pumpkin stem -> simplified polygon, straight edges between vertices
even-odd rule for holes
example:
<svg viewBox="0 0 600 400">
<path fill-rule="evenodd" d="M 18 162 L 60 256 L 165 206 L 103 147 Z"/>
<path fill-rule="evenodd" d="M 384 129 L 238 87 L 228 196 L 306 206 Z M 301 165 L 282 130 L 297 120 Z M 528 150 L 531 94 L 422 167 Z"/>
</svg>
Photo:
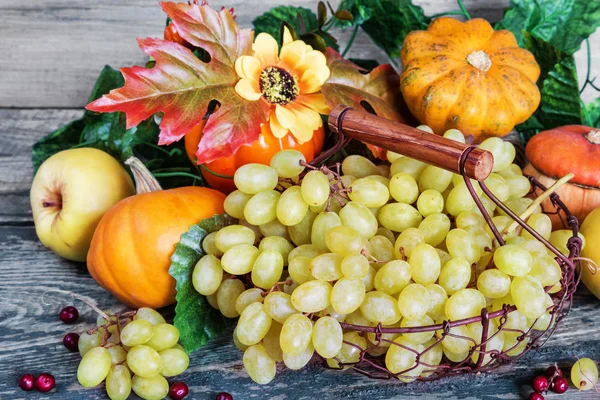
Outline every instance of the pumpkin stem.
<svg viewBox="0 0 600 400">
<path fill-rule="evenodd" d="M 469 54 L 466 58 L 469 64 L 483 72 L 487 72 L 491 67 L 492 63 L 489 57 L 485 52 L 480 50 L 481 51 L 475 51 Z"/>
<path fill-rule="evenodd" d="M 538 196 L 534 200 L 524 212 L 520 216 L 520 220 L 526 221 L 534 212 L 537 207 L 547 198 L 553 193 L 557 191 L 561 186 L 565 184 L 574 177 L 574 173 L 569 173 L 555 182 L 552 186 Z M 503 232 L 509 234 L 515 231 L 520 225 L 516 221 L 512 221 L 514 222 Z"/>
<path fill-rule="evenodd" d="M 129 166 L 134 177 L 136 185 L 136 190 L 137 194 L 141 194 L 163 190 L 159 183 L 156 179 L 141 161 L 133 156 L 125 161 L 125 164 Z"/>
<path fill-rule="evenodd" d="M 592 129 L 586 136 L 587 139 L 590 143 L 595 144 L 600 144 L 600 130 L 596 129 Z"/>
</svg>

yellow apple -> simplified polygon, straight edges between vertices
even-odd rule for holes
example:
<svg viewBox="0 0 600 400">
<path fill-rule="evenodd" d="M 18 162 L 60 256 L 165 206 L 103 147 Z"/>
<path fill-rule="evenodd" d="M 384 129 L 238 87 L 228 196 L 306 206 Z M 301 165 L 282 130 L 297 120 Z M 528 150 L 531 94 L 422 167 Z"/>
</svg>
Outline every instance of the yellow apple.
<svg viewBox="0 0 600 400">
<path fill-rule="evenodd" d="M 36 232 L 42 244 L 60 256 L 75 261 L 85 261 L 95 228 L 106 211 L 122 199 L 135 193 L 134 185 L 129 175 L 116 159 L 104 152 L 93 148 L 80 148 L 62 151 L 48 158 L 39 168 L 32 183 L 30 198 Z"/>
<path fill-rule="evenodd" d="M 583 261 L 582 266 L 582 280 L 585 285 L 596 297 L 600 299 L 600 271 L 596 271 L 596 269 L 600 264 L 600 207 L 592 211 L 585 219 L 581 227 L 581 232 L 585 237 L 588 244 L 582 251 L 581 255 L 594 261 L 596 265 L 588 265 L 587 261 Z"/>
</svg>

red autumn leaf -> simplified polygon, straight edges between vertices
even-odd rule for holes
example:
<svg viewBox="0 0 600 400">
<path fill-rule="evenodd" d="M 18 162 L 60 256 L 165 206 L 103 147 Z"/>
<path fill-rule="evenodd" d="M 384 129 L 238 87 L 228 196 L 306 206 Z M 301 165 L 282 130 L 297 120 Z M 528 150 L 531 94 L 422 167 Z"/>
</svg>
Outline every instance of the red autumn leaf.
<svg viewBox="0 0 600 400">
<path fill-rule="evenodd" d="M 172 21 L 181 37 L 191 44 L 207 51 L 213 59 L 216 58 L 225 64 L 233 66 L 238 56 L 250 54 L 254 35 L 252 29 L 240 29 L 229 10 L 223 9 L 219 12 L 207 6 L 200 6 L 196 4 L 191 4 L 168 2 L 161 2 L 161 7 Z"/>
<path fill-rule="evenodd" d="M 328 106 L 333 107 L 340 104 L 367 111 L 372 112 L 384 118 L 404 123 L 412 122 L 413 118 L 410 114 L 401 94 L 399 80 L 399 76 L 391 65 L 387 64 L 378 66 L 369 73 L 350 61 L 345 59 L 338 53 L 328 47 L 326 55 L 331 74 L 321 89 Z M 386 160 L 385 150 L 378 147 L 366 144 L 376 157 Z"/>
<path fill-rule="evenodd" d="M 181 36 L 191 43 L 206 50 L 211 56 L 210 62 L 204 63 L 188 49 L 176 43 L 157 39 L 138 39 L 140 48 L 157 62 L 153 68 L 134 67 L 122 69 L 126 85 L 89 104 L 86 108 L 91 111 L 104 112 L 120 111 L 126 113 L 127 129 L 157 113 L 163 113 L 159 144 L 168 144 L 180 139 L 202 120 L 212 100 L 220 102 L 220 107 L 208 118 L 196 155 L 199 163 L 208 163 L 218 158 L 232 155 L 242 145 L 253 142 L 259 137 L 261 123 L 267 120 L 268 110 L 262 102 L 248 102 L 233 90 L 238 80 L 234 67 L 235 58 L 251 50 L 253 35 L 251 31 L 239 29 L 228 10 L 217 12 L 206 6 L 190 5 L 182 3 L 163 3 L 163 8 L 168 12 Z"/>
</svg>

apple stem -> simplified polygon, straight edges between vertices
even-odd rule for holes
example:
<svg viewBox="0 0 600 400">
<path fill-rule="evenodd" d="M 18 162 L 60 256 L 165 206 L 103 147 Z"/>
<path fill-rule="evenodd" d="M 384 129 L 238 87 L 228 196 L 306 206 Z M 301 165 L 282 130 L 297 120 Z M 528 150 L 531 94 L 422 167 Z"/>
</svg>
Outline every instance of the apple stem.
<svg viewBox="0 0 600 400">
<path fill-rule="evenodd" d="M 137 194 L 149 193 L 162 190 L 162 188 L 157 180 L 141 161 L 137 158 L 132 156 L 124 162 L 129 166 L 133 175 L 136 185 L 136 190 Z"/>
<path fill-rule="evenodd" d="M 44 208 L 53 207 L 55 206 L 55 203 L 51 202 L 43 202 L 42 205 Z"/>
</svg>

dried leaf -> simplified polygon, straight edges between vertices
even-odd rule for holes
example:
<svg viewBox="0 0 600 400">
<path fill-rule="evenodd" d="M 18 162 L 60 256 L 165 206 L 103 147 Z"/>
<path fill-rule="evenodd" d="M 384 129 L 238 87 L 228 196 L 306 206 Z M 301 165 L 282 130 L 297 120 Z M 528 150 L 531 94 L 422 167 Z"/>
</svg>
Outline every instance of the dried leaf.
<svg viewBox="0 0 600 400">
<path fill-rule="evenodd" d="M 374 113 L 380 117 L 404 123 L 412 123 L 414 119 L 409 113 L 401 95 L 398 75 L 391 65 L 387 64 L 378 66 L 368 73 L 352 62 L 342 58 L 340 54 L 331 49 L 327 49 L 326 55 L 331 73 L 330 77 L 321 88 L 328 106 L 333 107 L 341 104 Z M 375 146 L 367 145 L 376 157 L 383 158 L 385 151 Z"/>
<path fill-rule="evenodd" d="M 181 37 L 191 44 L 208 52 L 212 58 L 216 58 L 227 65 L 233 65 L 236 59 L 241 55 L 250 54 L 252 46 L 253 34 L 252 29 L 240 29 L 229 10 L 225 8 L 219 12 L 207 6 L 199 6 L 195 4 L 190 4 L 170 2 L 160 2 L 161 6 L 176 28 Z"/>
</svg>

